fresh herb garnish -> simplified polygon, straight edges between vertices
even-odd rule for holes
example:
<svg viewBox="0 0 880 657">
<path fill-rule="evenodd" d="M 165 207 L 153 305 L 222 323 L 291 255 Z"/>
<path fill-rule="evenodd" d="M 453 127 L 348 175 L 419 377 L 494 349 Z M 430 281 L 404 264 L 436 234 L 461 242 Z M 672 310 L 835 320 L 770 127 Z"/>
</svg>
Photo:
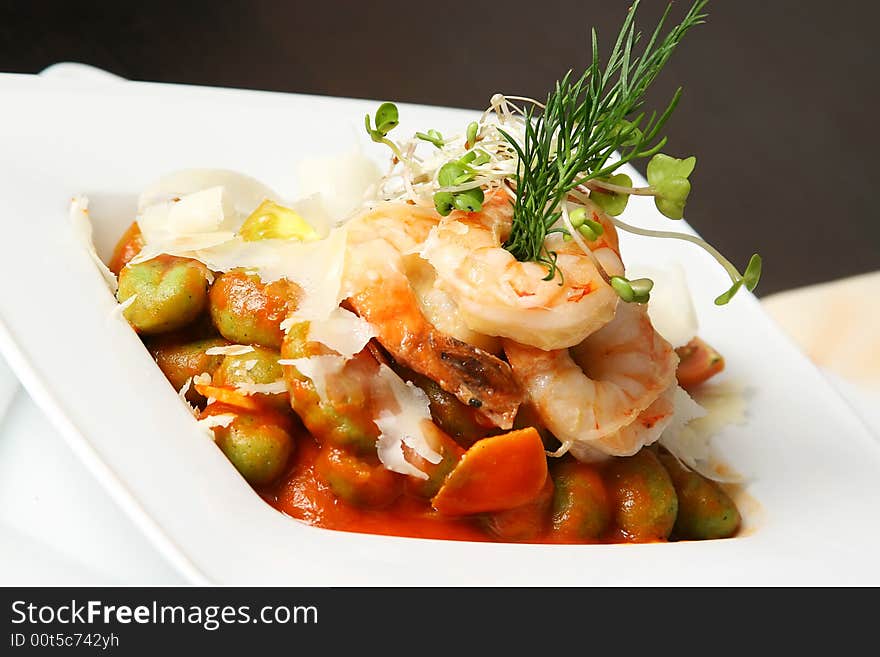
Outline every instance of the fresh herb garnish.
<svg viewBox="0 0 880 657">
<path fill-rule="evenodd" d="M 464 134 L 445 138 L 433 128 L 398 146 L 386 136 L 398 122 L 397 108 L 389 102 L 381 105 L 374 118 L 375 128 L 366 116 L 367 131 L 373 140 L 389 145 L 396 157 L 381 189 L 384 198 L 405 198 L 419 204 L 432 204 L 442 217 L 454 211 L 480 212 L 486 192 L 509 194 L 514 204 L 511 232 L 504 246 L 517 260 L 542 262 L 548 268 L 547 281 L 561 275 L 556 266 L 556 253 L 547 249 L 547 235 L 561 233 L 565 242 L 574 241 L 584 250 L 604 233 L 602 224 L 589 216 L 600 210 L 618 229 L 641 235 L 684 240 L 701 246 L 724 267 L 731 279 L 731 287 L 714 301 L 719 305 L 726 304 L 742 286 L 753 291 L 761 275 L 761 256 L 753 255 L 743 275 L 711 245 L 691 234 L 640 228 L 619 220 L 631 196 L 652 196 L 659 212 L 671 219 L 681 219 L 692 186 L 689 178 L 696 164 L 695 156 L 680 159 L 661 153 L 668 139 L 660 134 L 682 95 L 679 87 L 661 113 L 643 111 L 646 92 L 686 33 L 693 27 L 704 22 L 707 0 L 696 0 L 680 23 L 663 35 L 663 28 L 671 8 L 670 4 L 639 53 L 642 35 L 635 27 L 635 16 L 641 0 L 634 0 L 604 66 L 599 54 L 598 38 L 592 30 L 592 63 L 576 80 L 571 72 L 559 80 L 543 104 L 530 98 L 495 94 L 481 119 L 467 125 Z M 623 301 L 647 303 L 653 283 L 647 279 L 631 280 L 604 275 Z M 626 163 L 647 159 L 648 186 L 635 188 L 630 177 L 616 171 Z M 431 142 L 438 150 L 426 159 L 415 153 L 418 140 Z M 396 179 L 399 184 L 393 191 L 384 187 Z M 522 101 L 523 108 L 509 101 Z"/>
<path fill-rule="evenodd" d="M 436 147 L 441 149 L 444 145 L 444 141 L 441 133 L 434 129 L 429 129 L 426 133 L 418 132 L 414 135 L 419 139 L 431 143 Z"/>
<path fill-rule="evenodd" d="M 534 104 L 527 109 L 525 124 L 525 137 L 522 143 L 502 129 L 519 156 L 512 230 L 505 246 L 518 260 L 544 262 L 555 272 L 554 258 L 546 251 L 545 236 L 561 215 L 560 205 L 573 189 L 593 179 L 608 176 L 625 163 L 655 155 L 667 142 L 659 133 L 677 104 L 682 89 L 677 90 L 662 114 L 639 112 L 647 90 L 687 31 L 705 18 L 702 10 L 708 0 L 697 0 L 679 24 L 661 38 L 661 30 L 670 10 L 669 5 L 640 55 L 633 51 L 641 36 L 633 23 L 640 2 L 636 0 L 629 11 L 606 63 L 602 66 L 596 32 L 592 30 L 592 63 L 577 80 L 569 72 L 548 95 L 542 111 L 536 115 Z M 616 150 L 620 159 L 609 162 Z"/>
</svg>

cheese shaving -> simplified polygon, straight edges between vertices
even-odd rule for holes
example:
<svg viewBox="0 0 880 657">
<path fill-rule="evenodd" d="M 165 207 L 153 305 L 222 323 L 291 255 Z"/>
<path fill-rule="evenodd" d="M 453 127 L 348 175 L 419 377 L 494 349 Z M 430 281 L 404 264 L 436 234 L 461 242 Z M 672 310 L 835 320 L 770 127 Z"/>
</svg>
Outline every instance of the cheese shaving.
<svg viewBox="0 0 880 657">
<path fill-rule="evenodd" d="M 335 307 L 326 319 L 318 319 L 310 321 L 308 340 L 320 343 L 332 349 L 345 358 L 350 358 L 364 349 L 369 340 L 378 335 L 374 328 L 365 320 L 346 309 L 339 307 Z"/>
<path fill-rule="evenodd" d="M 378 457 L 380 461 L 386 469 L 391 471 L 425 480 L 429 476 L 407 461 L 402 450 L 401 440 L 392 433 L 382 432 L 376 444 Z M 376 421 L 377 426 L 381 426 L 380 421 L 384 424 L 393 424 L 393 415 L 383 411 Z"/>
<path fill-rule="evenodd" d="M 205 429 L 212 439 L 212 440 L 216 438 L 212 428 L 219 427 L 227 427 L 238 417 L 234 414 L 218 414 L 205 417 L 201 419 L 197 420 L 197 425 L 202 428 Z"/>
<path fill-rule="evenodd" d="M 142 192 L 138 201 L 138 212 L 142 212 L 152 205 L 165 203 L 213 187 L 223 187 L 228 197 L 229 202 L 239 216 L 243 218 L 250 214 L 262 201 L 268 199 L 278 201 L 281 197 L 275 191 L 256 179 L 235 171 L 220 169 L 192 168 L 178 171 L 165 175 Z"/>
<path fill-rule="evenodd" d="M 311 380 L 321 401 L 328 401 L 327 386 L 328 379 L 339 374 L 345 365 L 345 358 L 334 355 L 321 355 L 308 358 L 286 359 L 280 359 L 278 364 L 293 366 L 304 376 Z"/>
<path fill-rule="evenodd" d="M 133 294 L 124 301 L 114 306 L 111 310 L 109 315 L 110 319 L 117 318 L 125 319 L 123 315 L 126 309 L 127 309 L 136 302 L 138 294 Z"/>
<path fill-rule="evenodd" d="M 427 461 L 434 464 L 440 463 L 442 457 L 431 446 L 425 437 L 422 427 L 424 421 L 431 421 L 428 396 L 410 382 L 406 382 L 387 366 L 381 363 L 377 377 L 377 385 L 383 389 L 378 391 L 381 396 L 389 394 L 397 407 L 396 411 L 391 410 L 392 404 L 385 405 L 374 420 L 381 433 L 377 445 L 377 452 L 380 460 L 387 469 L 427 480 L 427 475 L 408 462 L 403 455 L 403 445 L 407 446 Z"/>
<path fill-rule="evenodd" d="M 172 240 L 181 236 L 210 233 L 222 230 L 233 231 L 237 228 L 238 216 L 223 187 L 218 186 L 192 193 L 180 198 L 148 206 L 136 218 L 144 239 L 148 244 Z"/>
<path fill-rule="evenodd" d="M 633 265 L 627 267 L 627 273 L 630 278 L 647 277 L 654 281 L 648 308 L 648 314 L 655 329 L 675 348 L 686 344 L 697 334 L 698 322 L 690 291 L 687 282 L 684 268 L 678 264 L 671 264 L 664 267 Z"/>
<path fill-rule="evenodd" d="M 235 386 L 235 390 L 240 393 L 245 395 L 262 394 L 279 394 L 287 392 L 287 386 L 283 379 L 278 380 L 270 383 L 253 383 L 243 382 L 239 383 Z"/>
<path fill-rule="evenodd" d="M 715 461 L 712 448 L 712 438 L 719 430 L 728 425 L 742 423 L 745 418 L 745 405 L 741 388 L 727 384 L 703 385 L 699 393 L 699 403 L 680 387 L 675 391 L 675 412 L 672 421 L 663 433 L 659 442 L 683 464 L 703 476 L 716 481 L 732 483 L 739 482 L 740 478 L 734 475 L 722 475 Z"/>
<path fill-rule="evenodd" d="M 382 178 L 382 172 L 374 161 L 366 156 L 358 147 L 348 152 L 333 156 L 304 160 L 298 163 L 295 168 L 299 189 L 303 195 L 309 195 L 313 202 L 320 203 L 325 207 L 328 215 L 339 220 L 346 218 L 362 206 L 368 197 L 373 196 Z"/>
<path fill-rule="evenodd" d="M 185 382 L 178 392 L 178 394 L 181 398 L 185 400 L 187 394 L 191 388 L 192 384 L 193 376 L 187 378 Z"/>
<path fill-rule="evenodd" d="M 74 196 L 71 201 L 69 216 L 74 234 L 80 241 L 104 279 L 111 292 L 115 294 L 118 286 L 116 277 L 98 255 L 93 242 L 93 230 L 88 211 L 88 198 L 84 196 Z"/>
<path fill-rule="evenodd" d="M 168 238 L 146 244 L 138 254 L 129 263 L 136 264 L 147 261 L 163 254 L 176 255 L 183 257 L 193 257 L 199 259 L 195 254 L 220 246 L 235 239 L 235 233 L 228 231 L 218 231 L 208 233 L 177 236 L 173 238 Z"/>
<path fill-rule="evenodd" d="M 203 372 L 193 377 L 192 381 L 194 385 L 212 385 L 212 376 L 207 372 Z"/>
<path fill-rule="evenodd" d="M 190 389 L 191 389 L 193 377 L 189 377 L 177 393 L 181 400 L 190 412 L 192 414 L 197 417 L 199 412 L 197 408 L 189 402 L 186 396 Z"/>
<path fill-rule="evenodd" d="M 254 347 L 249 345 L 229 345 L 227 346 L 223 346 L 211 347 L 205 351 L 205 355 L 227 355 L 236 356 L 241 355 L 255 351 Z"/>
</svg>

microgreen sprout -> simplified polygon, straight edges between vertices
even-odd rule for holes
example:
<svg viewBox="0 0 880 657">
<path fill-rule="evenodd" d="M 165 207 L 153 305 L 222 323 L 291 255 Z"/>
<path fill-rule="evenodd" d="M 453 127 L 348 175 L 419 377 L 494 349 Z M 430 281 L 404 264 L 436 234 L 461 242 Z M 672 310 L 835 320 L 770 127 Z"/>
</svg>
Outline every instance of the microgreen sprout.
<svg viewBox="0 0 880 657">
<path fill-rule="evenodd" d="M 628 303 L 647 303 L 650 298 L 650 293 L 653 287 L 653 280 L 645 278 L 630 280 L 622 276 L 613 276 L 610 280 L 610 284 L 622 300 Z"/>
<path fill-rule="evenodd" d="M 478 212 L 482 210 L 482 204 L 484 200 L 484 192 L 478 187 L 464 191 L 455 194 L 453 203 L 456 209 L 466 212 Z"/>
<path fill-rule="evenodd" d="M 581 226 L 576 227 L 578 231 L 587 241 L 595 241 L 603 234 L 604 230 L 603 226 L 600 223 L 590 219 L 585 219 Z"/>
<path fill-rule="evenodd" d="M 444 141 L 441 133 L 434 129 L 430 129 L 425 133 L 419 132 L 415 133 L 415 137 L 423 141 L 431 143 L 436 147 L 442 149 L 444 145 Z"/>
<path fill-rule="evenodd" d="M 491 156 L 485 151 L 481 149 L 477 149 L 468 153 L 470 154 L 475 154 L 475 157 L 468 163 L 474 166 L 480 166 L 490 162 Z"/>
<path fill-rule="evenodd" d="M 474 182 L 476 171 L 469 165 L 473 164 L 478 165 L 478 160 L 482 161 L 483 156 L 474 151 L 469 151 L 457 160 L 451 161 L 440 167 L 437 174 L 437 181 L 442 189 L 434 194 L 434 202 L 435 208 L 442 216 L 446 216 L 454 209 L 469 212 L 480 212 L 485 197 L 484 193 L 479 185 L 473 185 L 453 192 L 447 188 L 456 188 Z"/>
<path fill-rule="evenodd" d="M 586 209 L 583 207 L 579 207 L 569 212 L 569 219 L 571 223 L 574 228 L 579 228 L 583 225 L 586 220 Z"/>
<path fill-rule="evenodd" d="M 693 171 L 697 160 L 693 156 L 682 160 L 659 153 L 650 159 L 647 168 L 647 176 L 649 184 L 654 192 L 655 203 L 659 211 L 665 216 L 671 219 L 682 219 L 684 207 L 691 188 L 688 177 Z"/>
<path fill-rule="evenodd" d="M 398 158 L 402 157 L 400 150 L 396 144 L 387 138 L 387 134 L 399 124 L 399 115 L 398 108 L 393 103 L 385 102 L 380 105 L 375 114 L 374 119 L 375 127 L 372 127 L 369 113 L 365 117 L 365 127 L 372 140 L 377 143 L 382 143 L 390 147 Z"/>
<path fill-rule="evenodd" d="M 615 191 L 610 187 L 606 186 L 602 188 L 601 183 L 618 186 L 624 188 L 632 188 L 632 180 L 627 174 L 619 173 L 598 181 L 600 185 L 592 190 L 590 196 L 591 200 L 609 215 L 616 216 L 622 214 L 628 204 L 629 194 L 624 191 Z"/>
<path fill-rule="evenodd" d="M 446 216 L 451 213 L 454 208 L 454 204 L 455 196 L 450 192 L 436 192 L 433 197 L 435 209 L 442 216 Z"/>
<path fill-rule="evenodd" d="M 733 277 L 733 283 L 729 289 L 715 299 L 715 305 L 723 305 L 727 304 L 740 288 L 744 285 L 749 291 L 753 291 L 759 282 L 762 268 L 762 259 L 758 254 L 754 254 L 751 258 L 743 275 L 737 277 Z"/>
<path fill-rule="evenodd" d="M 466 136 L 465 149 L 471 149 L 476 143 L 477 137 L 479 129 L 479 124 L 476 122 L 471 122 L 467 127 L 466 132 Z"/>
</svg>

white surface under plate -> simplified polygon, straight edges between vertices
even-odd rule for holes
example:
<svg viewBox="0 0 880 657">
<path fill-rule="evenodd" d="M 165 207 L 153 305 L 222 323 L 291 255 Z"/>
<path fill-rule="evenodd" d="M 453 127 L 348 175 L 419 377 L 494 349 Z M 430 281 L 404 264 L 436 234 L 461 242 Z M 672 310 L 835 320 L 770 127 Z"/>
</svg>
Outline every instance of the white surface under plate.
<svg viewBox="0 0 880 657">
<path fill-rule="evenodd" d="M 0 179 L 0 282 L 0 347 L 27 390 L 120 505 L 179 570 L 192 582 L 316 585 L 415 584 L 755 584 L 880 583 L 880 528 L 875 521 L 880 492 L 880 446 L 820 373 L 789 342 L 746 293 L 724 309 L 713 307 L 712 298 L 727 286 L 723 273 L 708 256 L 691 247 L 637 238 L 623 240 L 627 262 L 677 261 L 685 265 L 698 306 L 702 334 L 727 357 L 730 378 L 745 382 L 750 391 L 748 424 L 725 431 L 719 439 L 726 460 L 749 479 L 748 492 L 761 508 L 745 507 L 748 530 L 739 538 L 722 541 L 646 545 L 568 546 L 450 542 L 352 534 L 312 528 L 283 516 L 259 499 L 194 423 L 130 327 L 110 314 L 116 303 L 67 223 L 67 203 L 75 192 L 92 197 L 99 252 L 105 256 L 133 215 L 133 195 L 164 172 L 187 167 L 222 167 L 250 174 L 290 197 L 297 193 L 292 173 L 295 160 L 347 150 L 375 102 L 139 83 L 80 84 L 71 81 L 0 75 L 4 103 L 0 111 L 3 169 Z M 403 105 L 401 130 L 457 130 L 474 115 L 468 111 Z M 665 224 L 643 198 L 633 200 L 625 218 L 649 227 Z"/>
</svg>

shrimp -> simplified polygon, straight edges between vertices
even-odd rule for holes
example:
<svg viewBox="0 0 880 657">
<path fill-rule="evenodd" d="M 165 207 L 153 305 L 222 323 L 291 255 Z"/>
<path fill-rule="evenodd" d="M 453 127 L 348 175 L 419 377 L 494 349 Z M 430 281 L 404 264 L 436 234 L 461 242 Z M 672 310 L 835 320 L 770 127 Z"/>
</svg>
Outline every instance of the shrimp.
<svg viewBox="0 0 880 657">
<path fill-rule="evenodd" d="M 479 333 L 502 337 L 545 350 L 563 349 L 579 344 L 589 335 L 612 320 L 619 298 L 603 276 L 603 269 L 612 268 L 612 273 L 622 273 L 613 226 L 608 222 L 607 236 L 585 253 L 576 242 L 567 243 L 556 233 L 547 239 L 547 250 L 557 252 L 558 275 L 552 280 L 545 280 L 548 268 L 542 263 L 517 261 L 502 245 L 511 231 L 512 207 L 506 196 L 498 192 L 487 200 L 482 211 L 477 213 L 454 212 L 436 224 L 420 253 L 436 269 L 438 285 L 451 296 L 466 324 Z"/>
<path fill-rule="evenodd" d="M 345 280 L 347 304 L 375 328 L 378 340 L 399 363 L 429 378 L 497 426 L 506 429 L 511 428 L 523 394 L 513 378 L 509 365 L 492 354 L 440 331 L 425 318 L 416 295 L 405 273 L 404 256 L 423 240 L 436 223 L 436 215 L 426 216 L 425 211 L 414 206 L 386 207 L 363 216 L 349 230 L 350 247 L 347 255 Z M 427 221 L 432 222 L 426 231 Z"/>
<path fill-rule="evenodd" d="M 546 351 L 504 339 L 504 348 L 515 378 L 525 390 L 544 424 L 563 444 L 563 451 L 570 449 L 581 460 L 596 460 L 609 456 L 625 456 L 634 454 L 642 447 L 657 440 L 673 416 L 672 396 L 676 386 L 675 374 L 678 358 L 670 344 L 653 329 L 644 306 L 636 304 L 620 304 L 613 320 L 573 348 Z"/>
</svg>

